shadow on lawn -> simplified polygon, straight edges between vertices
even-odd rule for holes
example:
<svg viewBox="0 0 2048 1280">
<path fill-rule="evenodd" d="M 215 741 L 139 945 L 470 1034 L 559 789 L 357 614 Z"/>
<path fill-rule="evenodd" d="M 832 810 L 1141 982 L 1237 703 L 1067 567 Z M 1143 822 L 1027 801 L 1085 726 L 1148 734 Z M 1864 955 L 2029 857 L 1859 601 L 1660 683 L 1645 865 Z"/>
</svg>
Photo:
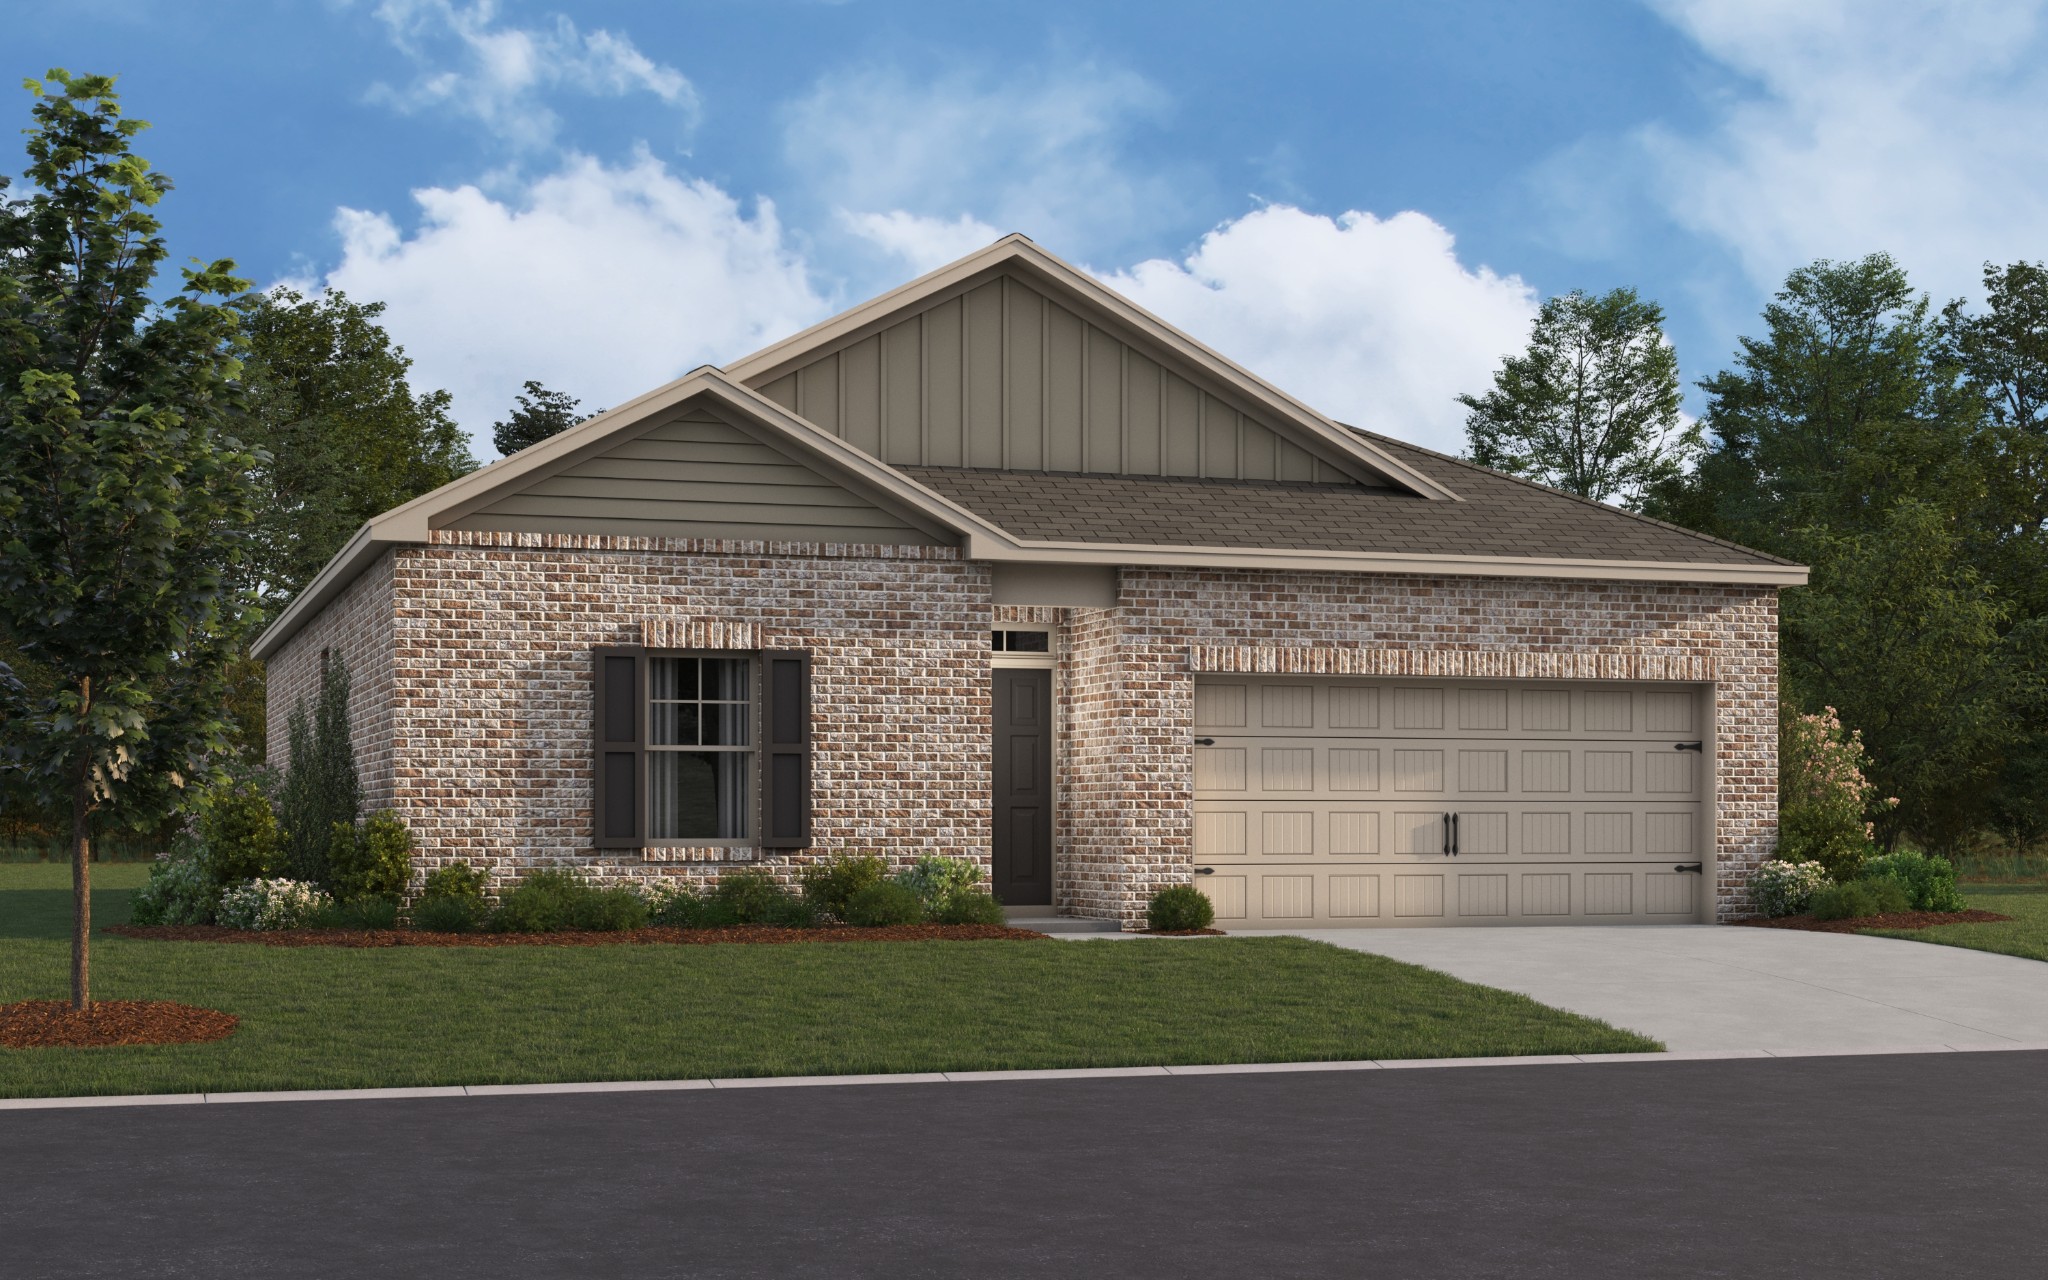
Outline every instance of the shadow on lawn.
<svg viewBox="0 0 2048 1280">
<path fill-rule="evenodd" d="M 0 940 L 16 939 L 64 940 L 70 937 L 72 913 L 72 895 L 69 889 L 11 888 L 0 892 Z M 129 918 L 133 889 L 96 889 L 93 894 L 93 922 L 95 931 L 106 925 L 126 923 Z"/>
</svg>

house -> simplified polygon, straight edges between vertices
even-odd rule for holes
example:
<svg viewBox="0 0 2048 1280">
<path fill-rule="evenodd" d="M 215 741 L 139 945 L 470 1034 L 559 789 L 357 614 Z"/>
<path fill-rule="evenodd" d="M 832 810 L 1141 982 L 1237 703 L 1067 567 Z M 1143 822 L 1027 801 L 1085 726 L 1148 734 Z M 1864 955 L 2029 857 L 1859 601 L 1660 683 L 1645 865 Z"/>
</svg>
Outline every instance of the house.
<svg viewBox="0 0 2048 1280">
<path fill-rule="evenodd" d="M 568 864 L 605 879 L 707 879 L 738 863 L 788 870 L 843 850 L 983 859 L 1007 905 L 1132 923 L 1162 885 L 1198 883 L 1226 926 L 1679 923 L 1744 913 L 1748 873 L 1775 842 L 1776 591 L 1805 580 L 1803 567 L 1336 424 L 1015 235 L 725 368 L 706 367 L 370 521 L 256 644 L 268 667 L 273 760 L 288 712 L 338 653 L 355 676 L 353 714 L 367 803 L 402 814 L 430 865 L 462 858 L 503 878 L 532 865 Z"/>
</svg>

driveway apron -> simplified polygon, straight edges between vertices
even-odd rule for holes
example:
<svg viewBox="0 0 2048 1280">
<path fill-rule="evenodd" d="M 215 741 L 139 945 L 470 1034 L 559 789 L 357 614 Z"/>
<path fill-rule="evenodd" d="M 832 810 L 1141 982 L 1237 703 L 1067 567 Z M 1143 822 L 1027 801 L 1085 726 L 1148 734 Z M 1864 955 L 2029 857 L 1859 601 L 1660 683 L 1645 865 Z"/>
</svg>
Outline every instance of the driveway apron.
<svg viewBox="0 0 2048 1280">
<path fill-rule="evenodd" d="M 1673 1051 L 1758 1050 L 1775 1053 L 1996 1048 L 2048 1044 L 2048 963 L 1905 940 L 1746 927 L 1654 926 L 1399 930 L 1303 930 L 1290 933 L 1439 970 L 1464 980 L 1504 989 L 1660 1039 Z"/>
</svg>

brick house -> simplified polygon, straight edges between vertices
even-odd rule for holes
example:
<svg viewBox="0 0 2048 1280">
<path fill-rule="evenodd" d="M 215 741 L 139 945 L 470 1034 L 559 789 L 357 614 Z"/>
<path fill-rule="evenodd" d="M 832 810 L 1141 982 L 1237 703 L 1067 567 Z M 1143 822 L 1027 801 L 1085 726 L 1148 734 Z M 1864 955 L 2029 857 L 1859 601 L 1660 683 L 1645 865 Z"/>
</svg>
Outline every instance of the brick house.
<svg viewBox="0 0 2048 1280">
<path fill-rule="evenodd" d="M 712 878 L 734 863 L 790 870 L 842 850 L 977 858 L 1012 908 L 1132 922 L 1157 887 L 1194 880 L 1228 926 L 1686 922 L 1743 913 L 1748 873 L 1775 841 L 1776 593 L 1806 570 L 1768 556 L 1522 482 L 1326 419 L 1016 235 L 741 361 L 690 375 L 370 521 L 256 644 L 268 666 L 272 759 L 280 758 L 286 714 L 336 653 L 355 675 L 354 722 L 368 805 L 395 809 L 417 834 L 423 868 L 462 858 L 503 878 L 530 866 L 567 864 L 604 879 Z"/>
</svg>

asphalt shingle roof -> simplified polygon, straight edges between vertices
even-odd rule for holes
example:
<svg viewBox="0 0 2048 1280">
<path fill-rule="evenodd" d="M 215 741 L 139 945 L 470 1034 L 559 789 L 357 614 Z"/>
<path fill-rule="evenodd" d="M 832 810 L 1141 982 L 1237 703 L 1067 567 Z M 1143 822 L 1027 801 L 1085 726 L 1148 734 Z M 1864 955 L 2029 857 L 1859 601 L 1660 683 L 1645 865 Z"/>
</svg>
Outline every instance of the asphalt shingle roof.
<svg viewBox="0 0 2048 1280">
<path fill-rule="evenodd" d="M 1762 565 L 1790 563 L 1757 551 L 1535 485 L 1389 438 L 1361 432 L 1393 457 L 1452 489 L 1464 502 L 1431 501 L 1397 490 L 1346 483 L 1249 481 L 902 466 L 898 470 L 1024 540 L 1206 547 L 1370 552 L 1422 556 L 1449 555 Z"/>
</svg>

